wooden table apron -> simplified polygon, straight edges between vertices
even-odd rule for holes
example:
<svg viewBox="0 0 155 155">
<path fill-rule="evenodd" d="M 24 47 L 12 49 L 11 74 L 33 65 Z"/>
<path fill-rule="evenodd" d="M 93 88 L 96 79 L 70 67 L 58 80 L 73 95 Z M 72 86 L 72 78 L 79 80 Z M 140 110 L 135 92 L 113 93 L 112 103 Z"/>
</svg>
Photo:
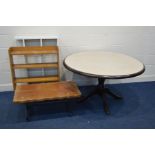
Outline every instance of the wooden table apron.
<svg viewBox="0 0 155 155">
<path fill-rule="evenodd" d="M 95 89 L 82 99 L 82 101 L 84 101 L 88 99 L 90 97 L 97 94 L 102 98 L 103 102 L 103 107 L 106 114 L 110 114 L 110 111 L 109 106 L 107 102 L 106 95 L 107 97 L 107 94 L 115 98 L 116 99 L 122 99 L 122 97 L 113 93 L 112 91 L 105 87 L 105 80 L 108 79 L 122 79 L 129 78 L 137 76 L 141 74 L 145 71 L 145 67 L 144 64 L 143 64 L 139 61 L 138 60 L 133 58 L 135 60 L 137 60 L 137 62 L 141 63 L 142 67 L 142 69 L 130 74 L 122 75 L 101 75 L 93 74 L 85 72 L 78 70 L 73 67 L 68 65 L 66 62 L 66 60 L 71 56 L 75 54 L 73 54 L 68 56 L 64 59 L 63 63 L 66 68 L 71 71 L 75 73 L 89 77 L 97 78 L 98 79 L 98 83 Z M 116 54 L 117 56 L 117 53 L 113 53 Z M 90 53 L 88 52 L 87 52 L 88 54 Z M 128 55 L 123 55 L 126 56 Z M 120 54 L 119 52 L 118 54 Z M 132 58 L 131 56 L 130 58 Z"/>
</svg>

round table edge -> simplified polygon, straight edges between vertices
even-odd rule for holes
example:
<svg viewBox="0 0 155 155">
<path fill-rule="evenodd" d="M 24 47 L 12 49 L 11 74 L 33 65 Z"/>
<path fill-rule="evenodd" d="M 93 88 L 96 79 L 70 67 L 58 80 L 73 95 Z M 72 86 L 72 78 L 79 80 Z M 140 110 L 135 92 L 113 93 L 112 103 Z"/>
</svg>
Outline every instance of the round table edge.
<svg viewBox="0 0 155 155">
<path fill-rule="evenodd" d="M 76 70 L 67 65 L 65 61 L 67 57 L 63 60 L 63 64 L 65 67 L 66 68 L 71 71 L 78 74 L 85 76 L 96 78 L 112 79 L 123 79 L 128 78 L 135 77 L 144 73 L 145 71 L 145 65 L 141 62 L 143 65 L 143 66 L 142 70 L 138 71 L 138 72 L 126 75 L 119 75 L 115 76 L 105 75 L 99 75 L 87 73 Z"/>
</svg>

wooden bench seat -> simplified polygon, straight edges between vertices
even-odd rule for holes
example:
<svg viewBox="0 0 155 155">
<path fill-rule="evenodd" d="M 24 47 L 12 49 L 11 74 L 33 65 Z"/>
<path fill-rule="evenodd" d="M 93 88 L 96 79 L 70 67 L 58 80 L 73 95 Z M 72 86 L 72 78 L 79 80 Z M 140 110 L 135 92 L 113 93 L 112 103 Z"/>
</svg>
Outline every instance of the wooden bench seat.
<svg viewBox="0 0 155 155">
<path fill-rule="evenodd" d="M 34 102 L 34 104 L 41 101 L 59 100 L 66 99 L 77 98 L 81 96 L 80 90 L 78 88 L 75 82 L 69 81 L 65 81 L 63 82 L 45 83 L 34 84 L 22 85 L 17 85 L 16 88 L 14 96 L 13 102 L 19 104 L 27 103 L 31 103 Z"/>
<path fill-rule="evenodd" d="M 81 96 L 80 89 L 79 91 L 78 87 L 75 82 L 69 81 L 60 81 L 60 70 L 59 63 L 60 65 L 59 58 L 59 50 L 57 46 L 44 46 L 40 47 L 36 46 L 34 47 L 30 46 L 28 47 L 13 47 L 9 48 L 9 55 L 11 72 L 12 76 L 12 80 L 14 92 L 14 96 L 13 103 L 20 104 L 25 104 L 26 106 L 26 119 L 30 121 L 31 110 L 30 106 L 31 106 L 30 102 L 31 103 L 35 104 L 39 102 L 48 101 L 70 99 L 77 98 Z M 45 60 L 41 62 L 33 62 L 29 63 L 27 58 L 34 56 L 45 56 L 56 58 L 56 60 L 51 60 L 51 62 L 46 62 Z M 42 70 L 43 71 L 43 75 L 34 76 L 29 75 L 29 71 L 34 71 L 31 69 L 39 69 L 42 74 Z M 25 76 L 27 77 L 21 77 L 16 75 L 16 70 L 20 70 L 22 69 L 26 70 L 27 75 Z M 19 57 L 20 56 L 24 56 L 25 58 L 25 62 L 21 63 L 22 62 L 19 63 L 15 61 L 15 57 Z M 44 71 L 47 69 L 56 72 L 54 75 L 51 71 L 50 75 L 46 75 Z"/>
</svg>

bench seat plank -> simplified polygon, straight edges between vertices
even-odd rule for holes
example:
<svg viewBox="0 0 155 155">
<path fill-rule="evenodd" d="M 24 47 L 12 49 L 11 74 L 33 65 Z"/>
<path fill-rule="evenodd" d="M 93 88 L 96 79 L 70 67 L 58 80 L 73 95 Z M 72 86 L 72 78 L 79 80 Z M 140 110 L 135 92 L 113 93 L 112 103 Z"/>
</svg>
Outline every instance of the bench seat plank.
<svg viewBox="0 0 155 155">
<path fill-rule="evenodd" d="M 75 82 L 71 81 L 63 81 L 63 82 L 45 83 L 33 84 L 21 85 L 17 85 L 15 91 L 13 102 L 18 104 L 35 102 L 52 100 L 57 100 L 66 99 L 77 98 L 81 96 L 81 93 L 77 86 Z"/>
</svg>

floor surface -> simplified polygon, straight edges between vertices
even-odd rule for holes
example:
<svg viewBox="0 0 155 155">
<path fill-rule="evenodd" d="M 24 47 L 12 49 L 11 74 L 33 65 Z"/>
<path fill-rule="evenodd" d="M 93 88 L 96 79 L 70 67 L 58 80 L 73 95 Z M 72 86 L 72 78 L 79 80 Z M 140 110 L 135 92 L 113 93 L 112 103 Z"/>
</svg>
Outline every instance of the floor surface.
<svg viewBox="0 0 155 155">
<path fill-rule="evenodd" d="M 37 105 L 32 106 L 33 115 L 32 115 L 30 123 L 25 120 L 25 105 L 16 105 L 12 103 L 13 96 L 13 92 L 0 92 L 0 128 L 18 128 L 22 129 L 26 128 L 30 129 L 30 128 L 34 129 L 43 128 L 69 129 L 75 128 L 82 129 L 135 129 L 150 129 L 155 128 L 155 82 L 145 82 L 143 83 L 117 84 L 106 86 L 123 96 L 123 100 L 116 100 L 111 97 L 108 97 L 108 101 L 110 106 L 111 111 L 111 115 L 107 116 L 103 111 L 102 101 L 99 96 L 94 96 L 90 98 L 85 102 L 81 104 L 76 101 L 72 101 L 68 102 L 72 113 L 70 114 L 65 111 L 65 102 L 53 102 L 41 105 Z M 92 86 L 85 87 L 79 87 L 84 95 L 88 94 L 94 87 Z"/>
</svg>

